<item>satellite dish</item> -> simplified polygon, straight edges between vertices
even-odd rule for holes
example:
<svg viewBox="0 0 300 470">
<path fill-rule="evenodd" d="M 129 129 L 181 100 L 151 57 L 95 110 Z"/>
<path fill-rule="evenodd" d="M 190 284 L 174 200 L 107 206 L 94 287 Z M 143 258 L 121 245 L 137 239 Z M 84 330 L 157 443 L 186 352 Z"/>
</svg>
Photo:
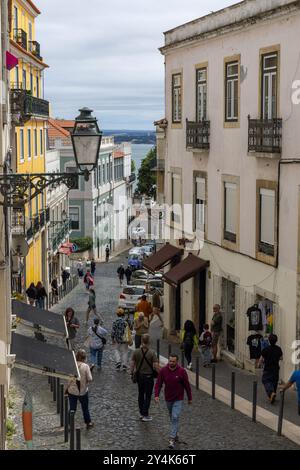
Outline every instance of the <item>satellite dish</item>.
<svg viewBox="0 0 300 470">
<path fill-rule="evenodd" d="M 24 236 L 20 235 L 16 236 L 15 235 L 12 239 L 12 251 L 13 255 L 21 257 L 26 257 L 29 251 L 29 247 L 27 242 Z"/>
</svg>

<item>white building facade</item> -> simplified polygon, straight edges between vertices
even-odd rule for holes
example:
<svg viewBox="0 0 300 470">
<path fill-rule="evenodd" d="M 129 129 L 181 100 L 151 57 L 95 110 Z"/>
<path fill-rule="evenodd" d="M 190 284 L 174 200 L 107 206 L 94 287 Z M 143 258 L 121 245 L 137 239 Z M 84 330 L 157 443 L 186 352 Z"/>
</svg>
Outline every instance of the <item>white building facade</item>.
<svg viewBox="0 0 300 470">
<path fill-rule="evenodd" d="M 224 315 L 222 347 L 223 354 L 242 367 L 252 368 L 247 343 L 248 336 L 252 334 L 248 323 L 247 310 L 257 303 L 262 314 L 262 334 L 269 332 L 277 334 L 284 353 L 284 361 L 281 373 L 285 380 L 296 367 L 292 359 L 293 343 L 300 338 L 299 278 L 300 262 L 299 252 L 300 230 L 300 120 L 299 87 L 300 73 L 299 60 L 300 2 L 285 0 L 245 0 L 245 1 L 181 26 L 165 33 L 165 45 L 160 50 L 165 57 L 166 121 L 160 126 L 158 121 L 159 139 L 158 161 L 164 162 L 159 169 L 164 175 L 163 187 L 164 193 L 157 196 L 168 204 L 188 205 L 181 215 L 171 217 L 171 243 L 184 246 L 181 225 L 185 224 L 185 239 L 194 242 L 185 244 L 193 254 L 208 262 L 209 266 L 181 284 L 178 288 L 166 287 L 165 312 L 167 330 L 171 332 L 182 327 L 186 319 L 192 319 L 200 331 L 204 323 L 211 320 L 214 304 L 220 304 Z"/>
</svg>

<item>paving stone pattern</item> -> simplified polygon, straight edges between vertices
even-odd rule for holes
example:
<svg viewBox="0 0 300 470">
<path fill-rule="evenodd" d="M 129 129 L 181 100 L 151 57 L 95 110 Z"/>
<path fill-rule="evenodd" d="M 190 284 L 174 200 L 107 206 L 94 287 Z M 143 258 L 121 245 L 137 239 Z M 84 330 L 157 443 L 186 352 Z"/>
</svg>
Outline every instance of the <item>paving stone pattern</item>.
<svg viewBox="0 0 300 470">
<path fill-rule="evenodd" d="M 96 427 L 86 432 L 80 407 L 76 414 L 76 426 L 82 428 L 82 449 L 125 450 L 135 449 L 158 450 L 166 449 L 168 443 L 169 427 L 169 419 L 162 393 L 160 405 L 152 403 L 151 410 L 152 422 L 144 423 L 140 421 L 137 403 L 137 386 L 131 382 L 128 373 L 115 371 L 112 356 L 111 346 L 108 341 L 104 354 L 102 371 L 94 371 L 94 381 L 90 387 L 90 412 Z M 181 441 L 177 448 L 182 450 L 221 449 L 300 449 L 297 445 L 286 439 L 277 437 L 275 433 L 260 424 L 255 424 L 249 419 L 218 401 L 214 401 L 205 393 L 193 389 L 193 406 L 188 406 L 186 401 L 181 420 L 179 437 Z M 9 448 L 24 449 L 21 420 L 22 404 L 26 389 L 31 390 L 34 402 L 34 449 L 67 449 L 69 444 L 64 444 L 63 430 L 59 426 L 59 417 L 56 413 L 56 405 L 52 400 L 47 378 L 22 371 L 13 370 L 13 392 L 14 408 L 10 411 L 18 430 Z M 110 331 L 116 308 L 120 289 L 116 271 L 119 264 L 126 261 L 126 254 L 117 256 L 108 263 L 97 264 L 95 280 L 98 308 L 105 320 L 105 327 Z M 85 314 L 88 298 L 84 285 L 80 283 L 54 310 L 61 313 L 68 306 L 73 306 L 81 323 L 81 327 L 78 334 L 78 345 L 82 345 L 86 336 Z M 156 335 L 158 325 L 155 323 Z"/>
</svg>

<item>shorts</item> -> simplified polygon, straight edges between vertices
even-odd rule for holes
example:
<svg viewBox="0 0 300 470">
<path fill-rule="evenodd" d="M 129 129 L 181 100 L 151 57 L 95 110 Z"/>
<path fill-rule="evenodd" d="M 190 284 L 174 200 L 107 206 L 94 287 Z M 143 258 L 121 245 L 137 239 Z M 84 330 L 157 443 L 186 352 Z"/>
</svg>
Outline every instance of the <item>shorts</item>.
<svg viewBox="0 0 300 470">
<path fill-rule="evenodd" d="M 221 333 L 222 332 L 213 332 L 212 335 L 212 346 L 217 346 L 218 344 Z"/>
</svg>

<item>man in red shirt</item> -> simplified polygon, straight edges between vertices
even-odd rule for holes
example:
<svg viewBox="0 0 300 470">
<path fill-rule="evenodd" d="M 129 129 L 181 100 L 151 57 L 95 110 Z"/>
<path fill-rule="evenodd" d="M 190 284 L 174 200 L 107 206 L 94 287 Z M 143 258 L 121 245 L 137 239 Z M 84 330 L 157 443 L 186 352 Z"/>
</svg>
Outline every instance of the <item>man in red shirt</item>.
<svg viewBox="0 0 300 470">
<path fill-rule="evenodd" d="M 188 404 L 192 405 L 192 396 L 191 389 L 187 373 L 184 368 L 180 367 L 178 363 L 179 357 L 175 354 L 171 354 L 167 365 L 160 370 L 155 387 L 155 402 L 159 404 L 159 394 L 164 383 L 165 387 L 164 391 L 166 403 L 169 412 L 171 423 L 171 428 L 169 446 L 170 449 L 174 449 L 175 443 L 178 439 L 179 418 L 183 408 L 184 390 L 186 391 L 188 398 Z"/>
</svg>

